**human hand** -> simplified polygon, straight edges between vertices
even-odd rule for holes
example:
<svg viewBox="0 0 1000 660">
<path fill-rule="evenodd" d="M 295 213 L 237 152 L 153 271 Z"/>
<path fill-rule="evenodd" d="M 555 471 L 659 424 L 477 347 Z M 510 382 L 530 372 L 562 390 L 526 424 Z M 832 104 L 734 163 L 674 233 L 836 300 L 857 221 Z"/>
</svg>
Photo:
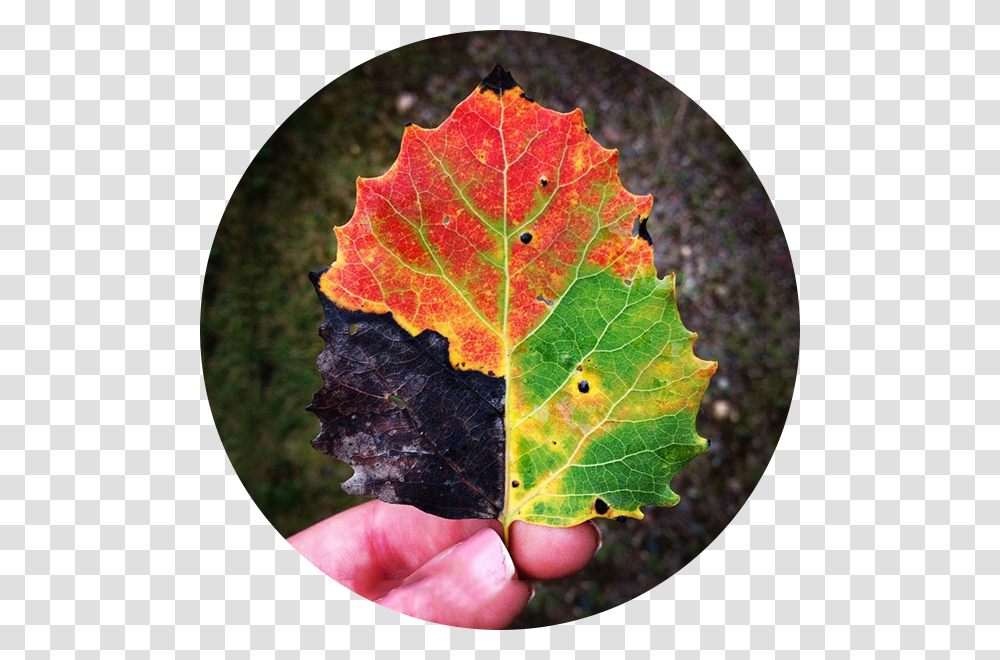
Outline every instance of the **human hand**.
<svg viewBox="0 0 1000 660">
<path fill-rule="evenodd" d="M 447 520 L 420 511 L 412 507 L 371 501 L 326 519 L 289 538 L 289 543 L 323 572 L 351 590 L 392 610 L 431 622 L 467 628 L 497 629 L 507 627 L 528 603 L 534 590 L 526 580 L 562 579 L 579 571 L 590 561 L 600 545 L 600 531 L 591 521 L 569 528 L 552 528 L 517 522 L 510 527 L 509 552 L 500 535 L 503 529 L 497 520 Z"/>
</svg>

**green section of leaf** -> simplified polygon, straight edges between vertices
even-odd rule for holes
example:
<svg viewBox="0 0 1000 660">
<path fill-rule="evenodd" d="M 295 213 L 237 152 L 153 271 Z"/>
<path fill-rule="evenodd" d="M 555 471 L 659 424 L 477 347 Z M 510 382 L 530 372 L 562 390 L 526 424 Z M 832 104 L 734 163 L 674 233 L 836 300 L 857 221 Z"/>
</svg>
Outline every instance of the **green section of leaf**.
<svg viewBox="0 0 1000 660">
<path fill-rule="evenodd" d="M 605 271 L 577 280 L 552 314 L 515 353 L 518 365 L 525 365 L 518 390 L 527 405 L 507 433 L 517 459 L 507 470 L 525 486 L 510 494 L 506 516 L 540 524 L 568 526 L 591 517 L 642 516 L 639 507 L 646 504 L 672 506 L 679 500 L 670 487 L 671 478 L 690 460 L 707 449 L 707 443 L 695 432 L 695 416 L 714 364 L 696 358 L 691 349 L 695 336 L 685 329 L 677 312 L 672 279 L 658 280 L 651 269 L 624 279 Z"/>
</svg>

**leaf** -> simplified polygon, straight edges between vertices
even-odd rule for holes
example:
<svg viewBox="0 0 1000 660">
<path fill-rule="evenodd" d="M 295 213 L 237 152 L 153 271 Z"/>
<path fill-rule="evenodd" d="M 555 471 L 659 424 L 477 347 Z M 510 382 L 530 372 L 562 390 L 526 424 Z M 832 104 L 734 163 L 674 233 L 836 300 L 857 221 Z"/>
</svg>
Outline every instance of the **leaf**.
<svg viewBox="0 0 1000 660">
<path fill-rule="evenodd" d="M 447 517 L 498 517 L 506 527 L 515 520 L 568 527 L 593 517 L 642 517 L 640 506 L 677 504 L 669 481 L 688 461 L 709 447 L 694 429 L 698 406 L 717 365 L 697 358 L 691 349 L 696 336 L 684 328 L 676 307 L 673 276 L 658 280 L 646 226 L 653 198 L 627 193 L 618 177 L 618 151 L 603 148 L 589 135 L 580 110 L 565 114 L 538 106 L 499 65 L 437 129 L 406 127 L 397 161 L 380 178 L 358 179 L 357 208 L 349 223 L 337 229 L 338 259 L 314 280 L 327 314 L 321 332 L 328 344 L 318 362 L 325 384 L 312 403 L 323 424 L 314 446 L 351 463 L 357 472 L 344 486 L 347 491 L 411 505 Z"/>
</svg>

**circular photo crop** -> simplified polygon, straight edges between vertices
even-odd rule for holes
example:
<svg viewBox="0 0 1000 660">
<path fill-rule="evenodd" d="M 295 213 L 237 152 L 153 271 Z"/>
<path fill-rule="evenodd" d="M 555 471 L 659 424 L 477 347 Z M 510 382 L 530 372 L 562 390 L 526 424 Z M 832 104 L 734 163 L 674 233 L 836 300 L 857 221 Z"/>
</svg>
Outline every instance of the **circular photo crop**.
<svg viewBox="0 0 1000 660">
<path fill-rule="evenodd" d="M 550 35 L 500 31 L 456 34 L 415 43 L 379 56 L 338 78 L 303 104 L 267 141 L 235 189 L 213 244 L 205 281 L 200 331 L 207 392 L 223 445 L 251 497 L 280 534 L 320 570 L 355 592 L 399 612 L 432 622 L 470 628 L 526 628 L 577 620 L 626 602 L 667 579 L 705 549 L 731 521 L 759 482 L 780 438 L 792 397 L 798 359 L 799 317 L 793 266 L 783 232 L 764 188 L 737 146 L 705 112 L 672 85 L 630 60 L 591 45 Z"/>
</svg>

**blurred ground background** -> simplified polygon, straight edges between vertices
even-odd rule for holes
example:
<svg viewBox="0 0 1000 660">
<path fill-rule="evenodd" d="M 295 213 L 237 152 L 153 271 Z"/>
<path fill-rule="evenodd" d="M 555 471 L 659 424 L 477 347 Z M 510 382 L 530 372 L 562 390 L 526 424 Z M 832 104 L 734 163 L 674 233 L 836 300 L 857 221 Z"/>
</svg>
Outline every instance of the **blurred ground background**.
<svg viewBox="0 0 1000 660">
<path fill-rule="evenodd" d="M 304 409 L 321 383 L 314 360 L 324 346 L 315 331 L 324 316 L 306 273 L 329 264 L 337 251 L 331 226 L 347 222 L 354 208 L 355 177 L 380 175 L 395 159 L 405 122 L 436 127 L 499 61 L 541 105 L 564 112 L 581 107 L 594 137 L 604 146 L 620 150 L 621 177 L 628 191 L 655 197 L 649 227 L 660 273 L 676 272 L 681 316 L 686 326 L 700 334 L 695 353 L 720 365 L 702 405 L 698 431 L 713 441 L 711 453 L 694 460 L 672 483 L 682 502 L 673 509 L 648 508 L 645 520 L 620 524 L 601 520 L 605 546 L 585 572 L 571 579 L 538 585 L 538 595 L 514 627 L 551 625 L 595 614 L 644 593 L 680 569 L 706 547 L 736 515 L 759 480 L 775 448 L 788 411 L 797 367 L 799 320 L 793 269 L 782 231 L 763 187 L 739 150 L 709 116 L 669 84 L 642 67 L 598 47 L 547 35 L 515 32 L 482 32 L 445 36 L 389 52 L 349 72 L 310 99 L 278 129 L 251 164 L 233 195 L 214 241 L 205 282 L 201 325 L 204 370 L 212 411 L 228 455 L 254 501 L 279 532 L 286 536 L 361 501 L 339 489 L 352 469 L 310 448 L 319 421 Z"/>
</svg>

